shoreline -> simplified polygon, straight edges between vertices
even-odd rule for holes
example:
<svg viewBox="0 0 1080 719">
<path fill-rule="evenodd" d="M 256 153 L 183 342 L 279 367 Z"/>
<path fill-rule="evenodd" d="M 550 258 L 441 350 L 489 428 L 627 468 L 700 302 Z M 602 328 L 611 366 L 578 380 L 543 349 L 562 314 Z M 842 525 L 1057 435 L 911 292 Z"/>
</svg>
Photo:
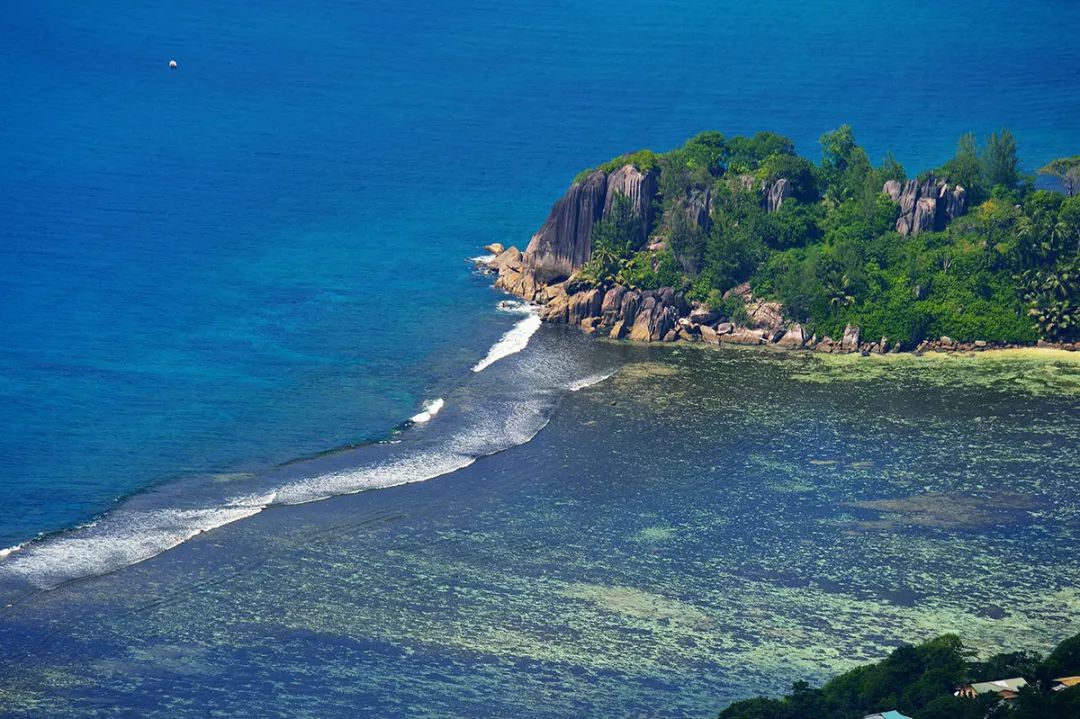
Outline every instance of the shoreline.
<svg viewBox="0 0 1080 719">
<path fill-rule="evenodd" d="M 542 282 L 525 263 L 523 252 L 494 243 L 483 248 L 488 255 L 469 259 L 480 269 L 497 277 L 493 286 L 538 308 L 539 320 L 549 323 L 575 325 L 586 334 L 633 342 L 699 344 L 770 349 L 775 351 L 870 357 L 874 355 L 968 355 L 1039 350 L 1073 354 L 1080 351 L 1080 342 L 1049 342 L 1041 339 L 1031 344 L 988 340 L 956 341 L 946 336 L 933 340 L 924 339 L 915 348 L 907 348 L 885 337 L 864 342 L 859 327 L 848 324 L 840 341 L 828 336 L 808 335 L 802 324 L 785 319 L 780 303 L 754 298 L 746 283 L 726 293 L 724 299 L 733 296 L 743 299 L 751 321 L 749 325 L 738 324 L 703 306 L 692 306 L 679 291 L 669 287 L 642 291 L 615 285 L 608 287 L 591 287 L 577 281 L 574 276 L 552 284 Z"/>
</svg>

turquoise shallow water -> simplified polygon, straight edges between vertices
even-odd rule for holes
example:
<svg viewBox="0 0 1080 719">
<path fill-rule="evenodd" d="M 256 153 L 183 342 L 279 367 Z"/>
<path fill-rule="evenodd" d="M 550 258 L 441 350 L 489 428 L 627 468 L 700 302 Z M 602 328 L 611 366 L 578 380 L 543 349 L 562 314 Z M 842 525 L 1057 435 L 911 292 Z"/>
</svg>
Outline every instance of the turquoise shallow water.
<svg viewBox="0 0 1080 719">
<path fill-rule="evenodd" d="M 969 3 L 944 10 L 928 3 L 831 1 L 822 3 L 490 3 L 294 3 L 225 8 L 216 3 L 84 5 L 62 2 L 14 2 L 0 25 L 3 133 L 0 137 L 0 267 L 0 546 L 90 519 L 130 492 L 193 474 L 254 469 L 383 434 L 469 367 L 513 320 L 492 313 L 493 298 L 460 261 L 490 240 L 523 243 L 576 171 L 633 147 L 668 148 L 705 127 L 733 133 L 769 128 L 789 135 L 811 156 L 820 132 L 850 121 L 876 160 L 889 148 L 914 172 L 946 159 L 960 133 L 1012 126 L 1029 167 L 1074 151 L 1080 133 L 1079 10 L 1071 2 Z"/>
</svg>

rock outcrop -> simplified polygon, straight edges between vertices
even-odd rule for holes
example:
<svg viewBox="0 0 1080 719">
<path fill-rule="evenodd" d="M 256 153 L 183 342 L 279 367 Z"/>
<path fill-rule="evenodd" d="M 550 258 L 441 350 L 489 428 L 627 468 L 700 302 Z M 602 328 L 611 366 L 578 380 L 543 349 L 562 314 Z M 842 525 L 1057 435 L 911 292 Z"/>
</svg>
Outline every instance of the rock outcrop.
<svg viewBox="0 0 1080 719">
<path fill-rule="evenodd" d="M 840 346 L 841 350 L 847 352 L 854 352 L 859 349 L 860 329 L 849 324 L 845 329 L 843 337 Z"/>
<path fill-rule="evenodd" d="M 692 189 L 685 201 L 684 207 L 690 220 L 696 228 L 708 232 L 711 228 L 712 195 L 711 190 Z"/>
<path fill-rule="evenodd" d="M 762 205 L 768 212 L 772 213 L 780 209 L 784 200 L 792 196 L 793 188 L 790 180 L 786 178 L 779 178 L 770 183 L 759 179 L 751 174 L 741 174 L 729 180 L 734 189 L 760 193 Z"/>
<path fill-rule="evenodd" d="M 760 345 L 765 343 L 767 334 L 764 330 L 755 329 L 743 327 L 734 327 L 730 332 L 720 335 L 719 340 L 721 344 L 726 343 L 742 345 Z"/>
<path fill-rule="evenodd" d="M 496 256 L 487 266 L 499 275 L 495 282 L 495 286 L 517 295 L 531 302 L 537 300 L 537 293 L 542 288 L 538 284 L 533 273 L 525 267 L 522 253 L 516 247 L 511 247 Z"/>
<path fill-rule="evenodd" d="M 533 236 L 524 254 L 524 265 L 540 283 L 551 283 L 568 277 L 589 259 L 591 252 L 591 237 L 594 223 L 610 213 L 617 195 L 622 194 L 628 198 L 635 213 L 644 218 L 641 244 L 646 239 L 654 221 L 654 200 L 658 191 L 658 172 L 654 169 L 644 172 L 629 163 L 607 174 L 600 170 L 593 171 L 584 180 L 574 183 L 552 208 L 545 223 Z"/>
<path fill-rule="evenodd" d="M 607 179 L 607 186 L 604 207 L 604 217 L 611 213 L 616 196 L 621 194 L 629 199 L 631 207 L 635 214 L 643 219 L 642 226 L 643 234 L 638 243 L 643 245 L 652 227 L 654 216 L 654 200 L 658 192 L 658 171 L 654 168 L 644 173 L 633 165 L 625 165 L 610 174 Z"/>
<path fill-rule="evenodd" d="M 791 326 L 779 340 L 777 340 L 777 345 L 785 348 L 794 349 L 802 347 L 808 340 L 801 325 L 796 323 Z"/>
<path fill-rule="evenodd" d="M 690 308 L 682 294 L 669 289 L 642 291 L 616 286 L 604 290 L 593 288 L 567 294 L 566 283 L 556 285 L 551 298 L 540 310 L 540 316 L 544 321 L 577 325 L 602 334 L 644 342 L 671 341 L 676 340 L 679 320 L 689 314 Z"/>
<path fill-rule="evenodd" d="M 792 192 L 791 184 L 789 180 L 785 178 L 779 178 L 768 187 L 765 193 L 765 207 L 768 212 L 775 212 L 779 210 L 785 199 L 791 196 Z"/>
<path fill-rule="evenodd" d="M 553 206 L 546 221 L 532 238 L 524 254 L 524 264 L 539 281 L 546 282 L 567 277 L 587 261 L 591 251 L 591 234 L 594 223 L 602 217 L 607 194 L 607 174 L 598 170 L 590 174 L 585 180 L 573 184 L 569 189 Z"/>
<path fill-rule="evenodd" d="M 903 184 L 895 180 L 887 181 L 883 186 L 882 192 L 900 204 L 900 215 L 896 223 L 896 231 L 902 235 L 917 234 L 922 231 L 941 231 L 952 220 L 964 213 L 966 209 L 966 191 L 961 185 L 953 186 L 931 175 L 921 182 L 912 179 Z"/>
<path fill-rule="evenodd" d="M 754 328 L 775 331 L 783 327 L 784 321 L 781 304 L 776 302 L 750 301 L 746 307 L 748 315 Z"/>
</svg>

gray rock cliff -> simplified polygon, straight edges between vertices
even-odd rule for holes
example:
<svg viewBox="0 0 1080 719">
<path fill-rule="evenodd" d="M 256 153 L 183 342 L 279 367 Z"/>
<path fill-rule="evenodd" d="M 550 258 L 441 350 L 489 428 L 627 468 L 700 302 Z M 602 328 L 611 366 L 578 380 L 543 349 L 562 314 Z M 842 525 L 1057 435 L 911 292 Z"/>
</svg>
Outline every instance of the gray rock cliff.
<svg viewBox="0 0 1080 719">
<path fill-rule="evenodd" d="M 900 204 L 900 214 L 896 224 L 896 231 L 902 235 L 912 235 L 924 231 L 941 231 L 951 221 L 964 213 L 966 209 L 966 190 L 961 186 L 952 186 L 932 175 L 922 181 L 910 180 L 902 185 L 896 180 L 887 181 L 881 191 Z"/>
<path fill-rule="evenodd" d="M 607 193 L 607 175 L 600 171 L 594 171 L 584 181 L 575 183 L 566 192 L 553 206 L 545 223 L 533 236 L 524 254 L 524 265 L 539 280 L 544 282 L 567 277 L 588 260 L 591 249 L 591 234 L 594 223 L 602 217 Z"/>
<path fill-rule="evenodd" d="M 591 253 L 591 237 L 594 223 L 610 213 L 616 195 L 621 194 L 629 198 L 633 210 L 644 219 L 641 243 L 645 242 L 654 220 L 654 200 L 658 192 L 658 172 L 654 169 L 644 173 L 633 165 L 625 165 L 608 174 L 597 169 L 584 180 L 573 184 L 553 206 L 544 224 L 533 236 L 524 254 L 524 266 L 541 283 L 548 283 L 568 277 L 588 260 Z"/>
</svg>

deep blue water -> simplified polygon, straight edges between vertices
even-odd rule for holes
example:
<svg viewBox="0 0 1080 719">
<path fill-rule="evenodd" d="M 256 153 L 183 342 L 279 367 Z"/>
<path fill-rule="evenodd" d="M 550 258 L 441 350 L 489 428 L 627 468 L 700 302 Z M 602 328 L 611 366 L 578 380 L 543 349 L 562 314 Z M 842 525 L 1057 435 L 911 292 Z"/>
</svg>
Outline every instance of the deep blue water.
<svg viewBox="0 0 1080 719">
<path fill-rule="evenodd" d="M 227 7 L 215 2 L 86 4 L 14 0 L 0 18 L 0 489 L 0 547 L 87 521 L 132 492 L 208 474 L 264 470 L 280 462 L 378 436 L 469 376 L 469 368 L 516 319 L 493 310 L 497 297 L 463 260 L 491 241 L 522 244 L 577 170 L 638 146 L 664 150 L 703 128 L 745 133 L 765 128 L 788 134 L 812 157 L 820 133 L 848 121 L 876 160 L 891 149 L 913 172 L 945 160 L 961 132 L 1013 128 L 1028 168 L 1077 150 L 1080 120 L 1080 7 L 1071 2 L 845 2 L 748 4 L 743 2 L 303 3 L 284 0 Z"/>
</svg>

